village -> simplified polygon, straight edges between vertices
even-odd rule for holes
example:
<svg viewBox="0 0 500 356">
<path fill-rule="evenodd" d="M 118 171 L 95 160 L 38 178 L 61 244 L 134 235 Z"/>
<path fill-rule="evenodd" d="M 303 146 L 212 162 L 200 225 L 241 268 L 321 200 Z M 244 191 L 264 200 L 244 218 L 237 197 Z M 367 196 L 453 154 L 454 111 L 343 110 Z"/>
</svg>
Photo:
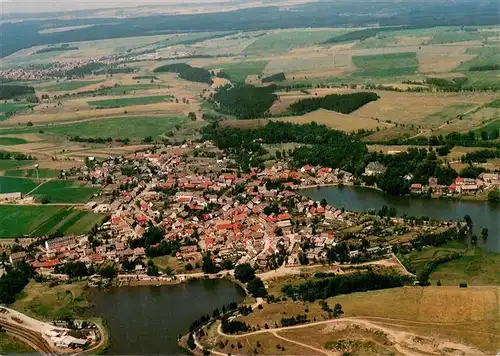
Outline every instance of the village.
<svg viewBox="0 0 500 356">
<path fill-rule="evenodd" d="M 134 153 L 123 157 L 113 157 L 101 162 L 92 157 L 88 159 L 87 166 L 67 172 L 104 187 L 83 209 L 108 216 L 102 226 L 95 226 L 89 234 L 78 236 L 49 236 L 42 238 L 21 240 L 21 245 L 37 244 L 36 253 L 27 253 L 21 248 L 9 256 L 11 263 L 27 260 L 39 274 L 50 279 L 66 280 L 70 279 L 63 266 L 79 261 L 85 264 L 89 271 L 88 279 L 91 286 L 108 285 L 114 276 L 119 285 L 161 284 L 178 283 L 188 278 L 198 278 L 205 275 L 202 265 L 207 257 L 217 266 L 217 270 L 231 270 L 238 264 L 248 263 L 261 272 L 316 263 L 333 262 L 329 250 L 343 263 L 363 262 L 381 258 L 401 248 L 412 250 L 412 241 L 423 234 L 438 234 L 461 226 L 461 222 L 435 221 L 420 217 L 397 217 L 397 213 L 386 207 L 378 212 L 351 212 L 328 204 L 326 200 L 314 201 L 300 194 L 300 189 L 334 185 L 351 185 L 355 183 L 353 175 L 339 169 L 305 166 L 295 170 L 278 161 L 268 168 L 254 169 L 247 173 L 240 173 L 234 168 L 234 162 L 208 142 Z M 483 180 L 456 179 L 455 191 L 464 191 L 472 184 L 477 188 L 498 183 L 498 176 L 483 174 Z M 10 194 L 3 197 L 7 203 L 33 204 L 32 200 L 19 194 Z M 114 269 L 118 275 L 104 277 L 99 273 L 105 266 Z M 379 165 L 368 165 L 365 175 L 379 174 Z M 154 261 L 162 256 L 168 259 L 168 266 L 155 266 Z M 422 192 L 427 188 L 412 186 L 412 193 Z"/>
</svg>

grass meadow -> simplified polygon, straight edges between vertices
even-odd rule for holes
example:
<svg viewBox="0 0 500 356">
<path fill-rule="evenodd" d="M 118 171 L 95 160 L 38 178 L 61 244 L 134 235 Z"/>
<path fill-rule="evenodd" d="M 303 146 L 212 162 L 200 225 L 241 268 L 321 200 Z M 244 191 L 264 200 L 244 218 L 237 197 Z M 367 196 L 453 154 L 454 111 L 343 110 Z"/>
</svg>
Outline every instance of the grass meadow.
<svg viewBox="0 0 500 356">
<path fill-rule="evenodd" d="M 37 178 L 37 173 L 35 169 L 32 168 L 28 169 L 23 169 L 9 170 L 5 171 L 4 176 L 13 177 L 36 178 Z M 38 168 L 38 178 L 40 179 L 57 178 L 60 172 L 57 170 L 43 168 Z"/>
</svg>

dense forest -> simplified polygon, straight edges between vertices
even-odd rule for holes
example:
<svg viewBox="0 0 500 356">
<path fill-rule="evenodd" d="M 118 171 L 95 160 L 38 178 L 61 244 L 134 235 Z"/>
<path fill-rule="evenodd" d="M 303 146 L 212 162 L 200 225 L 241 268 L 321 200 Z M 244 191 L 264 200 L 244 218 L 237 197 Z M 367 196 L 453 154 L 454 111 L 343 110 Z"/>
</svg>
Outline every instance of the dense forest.
<svg viewBox="0 0 500 356">
<path fill-rule="evenodd" d="M 500 143 L 495 141 L 500 137 L 500 131 L 497 127 L 488 131 L 480 131 L 480 137 L 478 138 L 475 132 L 471 131 L 467 133 L 461 133 L 453 132 L 443 136 L 444 135 L 425 137 L 422 136 L 410 139 L 392 139 L 387 141 L 383 141 L 384 144 L 389 145 L 407 145 L 430 146 L 446 146 L 450 148 L 454 146 L 475 147 L 488 147 L 500 149 Z"/>
<path fill-rule="evenodd" d="M 289 110 L 295 115 L 302 115 L 309 112 L 317 110 L 321 108 L 338 112 L 345 114 L 348 114 L 358 109 L 368 103 L 380 99 L 377 94 L 369 92 L 358 92 L 360 93 L 342 94 L 331 94 L 324 97 L 303 99 L 296 102 L 289 106 Z"/>
<path fill-rule="evenodd" d="M 500 70 L 500 64 L 491 64 L 491 65 L 473 66 L 472 65 L 469 69 L 469 71 L 489 71 Z"/>
<path fill-rule="evenodd" d="M 32 266 L 24 262 L 16 264 L 14 267 L 8 267 L 7 273 L 3 274 L 0 278 L 0 303 L 5 304 L 9 304 L 15 302 L 15 296 L 24 289 L 24 288 L 28 283 L 30 278 L 34 277 L 35 273 Z"/>
<path fill-rule="evenodd" d="M 239 85 L 235 86 L 227 85 L 222 87 L 221 87 L 213 97 L 213 99 L 221 111 L 227 114 L 233 115 L 241 119 L 253 119 L 265 116 L 270 108 L 277 99 L 277 97 L 274 93 L 276 87 L 272 85 L 265 87 L 257 87 L 250 85 Z"/>
<path fill-rule="evenodd" d="M 50 47 L 44 48 L 33 53 L 35 54 L 39 54 L 53 52 L 60 52 L 67 51 L 78 50 L 79 48 L 75 46 L 62 46 L 58 47 Z"/>
<path fill-rule="evenodd" d="M 34 88 L 30 86 L 20 85 L 13 85 L 3 84 L 1 85 L 0 86 L 0 100 L 6 100 L 11 99 L 22 96 L 28 96 L 26 95 L 32 96 L 36 93 Z"/>
<path fill-rule="evenodd" d="M 263 82 L 261 83 L 278 82 L 285 81 L 286 79 L 285 73 L 281 72 L 263 78 L 261 81 Z"/>
<path fill-rule="evenodd" d="M 39 45 L 129 37 L 144 36 L 168 32 L 259 30 L 282 28 L 328 27 L 341 26 L 366 27 L 376 23 L 380 26 L 401 26 L 424 27 L 443 26 L 498 25 L 498 2 L 494 0 L 485 0 L 480 2 L 465 0 L 460 0 L 453 2 L 440 2 L 438 6 L 433 2 L 418 2 L 407 0 L 399 2 L 372 2 L 369 7 L 361 0 L 342 0 L 333 2 L 316 2 L 298 5 L 287 9 L 276 6 L 261 7 L 217 13 L 182 15 L 160 15 L 144 17 L 118 18 L 106 18 L 56 19 L 60 14 L 46 20 L 35 19 L 28 21 L 9 22 L 6 18 L 28 18 L 29 14 L 3 14 L 4 22 L 0 26 L 2 37 L 0 44 L 0 56 L 4 57 L 21 49 Z M 61 32 L 43 33 L 38 32 L 49 27 L 79 26 L 80 25 L 94 25 L 90 27 Z M 374 36 L 381 31 L 377 30 Z"/>
<path fill-rule="evenodd" d="M 168 72 L 178 73 L 180 78 L 190 81 L 204 83 L 211 85 L 213 83 L 210 72 L 208 70 L 201 68 L 191 67 L 190 65 L 183 63 L 176 63 L 172 64 L 166 65 L 156 68 L 154 71 L 155 73 Z"/>
<path fill-rule="evenodd" d="M 309 280 L 298 285 L 292 285 L 288 284 L 282 287 L 282 292 L 287 296 L 297 298 L 304 301 L 312 302 L 319 299 L 326 299 L 338 295 L 359 292 L 400 287 L 410 282 L 409 277 L 393 274 L 380 274 L 373 272 L 355 273 L 347 275 L 340 275 L 314 280 Z"/>
<path fill-rule="evenodd" d="M 291 142 L 306 144 L 291 153 L 293 162 L 298 166 L 306 163 L 344 169 L 352 172 L 357 162 L 362 162 L 368 151 L 365 144 L 355 137 L 340 131 L 332 130 L 325 126 L 314 123 L 301 125 L 281 122 L 270 122 L 262 127 L 249 130 L 243 130 L 229 127 L 221 128 L 216 124 L 206 127 L 203 132 L 203 138 L 213 140 L 218 147 L 224 149 L 231 149 L 242 155 L 246 150 L 258 155 L 263 149 L 257 141 L 269 144 Z"/>
</svg>

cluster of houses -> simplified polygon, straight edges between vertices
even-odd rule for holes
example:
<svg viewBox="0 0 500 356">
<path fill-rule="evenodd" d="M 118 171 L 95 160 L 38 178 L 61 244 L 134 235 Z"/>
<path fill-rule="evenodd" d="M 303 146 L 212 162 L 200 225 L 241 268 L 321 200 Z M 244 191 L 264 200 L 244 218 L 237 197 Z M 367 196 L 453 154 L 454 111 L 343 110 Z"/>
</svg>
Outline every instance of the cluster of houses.
<svg viewBox="0 0 500 356">
<path fill-rule="evenodd" d="M 473 194 L 479 191 L 484 190 L 496 189 L 500 187 L 500 174 L 494 173 L 482 173 L 476 178 L 469 178 L 457 177 L 452 185 L 439 185 L 437 178 L 430 177 L 428 185 L 416 184 L 412 184 L 410 188 L 411 193 L 416 194 L 422 194 L 430 191 L 432 195 L 437 197 L 445 195 L 450 196 L 457 194 Z"/>
<path fill-rule="evenodd" d="M 299 254 L 305 254 L 308 260 L 315 261 L 325 260 L 327 250 L 348 238 L 354 239 L 350 243 L 350 257 L 356 257 L 362 253 L 374 254 L 387 253 L 391 247 L 388 243 L 381 244 L 379 240 L 385 236 L 413 236 L 422 231 L 429 231 L 442 227 L 425 222 L 426 226 L 409 225 L 403 219 L 393 218 L 389 220 L 378 217 L 367 218 L 366 214 L 345 211 L 322 202 L 317 202 L 296 193 L 297 189 L 313 186 L 336 184 L 352 184 L 353 176 L 348 172 L 320 167 L 305 166 L 295 170 L 278 163 L 266 169 L 254 169 L 244 175 L 230 169 L 231 160 L 221 155 L 201 158 L 197 157 L 195 166 L 192 157 L 184 153 L 135 153 L 125 157 L 112 157 L 101 164 L 92 159 L 90 167 L 82 168 L 80 174 L 87 179 L 106 185 L 101 196 L 105 200 L 89 202 L 84 208 L 109 215 L 109 219 L 90 235 L 57 237 L 45 241 L 31 263 L 40 274 L 59 279 L 69 279 L 59 267 L 69 262 L 80 261 L 99 270 L 100 266 L 111 264 L 118 266 L 125 261 L 134 261 L 135 269 L 120 272 L 118 279 L 123 282 L 140 279 L 150 281 L 162 278 L 169 281 L 176 276 L 151 277 L 146 274 L 146 262 L 137 262 L 147 258 L 147 249 L 132 242 L 142 238 L 153 225 L 164 233 L 163 240 L 180 244 L 175 256 L 181 267 L 189 264 L 198 266 L 207 251 L 217 265 L 229 260 L 234 264 L 249 263 L 262 270 L 277 268 L 276 261 L 283 265 L 294 266 L 299 264 Z M 12 263 L 28 258 L 24 251 L 9 255 Z M 216 150 L 210 143 L 197 144 L 196 149 Z M 361 248 L 361 238 L 375 242 Z M 344 233 L 350 227 L 355 232 Z M 149 246 L 158 249 L 160 243 Z"/>
</svg>

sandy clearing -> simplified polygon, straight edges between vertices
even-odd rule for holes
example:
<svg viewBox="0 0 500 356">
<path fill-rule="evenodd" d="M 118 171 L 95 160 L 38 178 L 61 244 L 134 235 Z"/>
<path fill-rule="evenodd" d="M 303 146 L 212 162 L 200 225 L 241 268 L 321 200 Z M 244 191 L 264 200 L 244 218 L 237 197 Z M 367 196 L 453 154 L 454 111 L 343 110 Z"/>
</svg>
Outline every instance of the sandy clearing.
<svg viewBox="0 0 500 356">
<path fill-rule="evenodd" d="M 382 91 L 374 91 L 380 96 L 379 100 L 367 104 L 356 111 L 356 115 L 373 118 L 377 118 L 383 121 L 390 120 L 394 122 L 411 125 L 419 125 L 422 119 L 431 114 L 438 112 L 451 105 L 467 104 L 476 105 L 481 105 L 490 102 L 495 96 L 491 94 L 477 93 L 405 93 Z"/>
</svg>

